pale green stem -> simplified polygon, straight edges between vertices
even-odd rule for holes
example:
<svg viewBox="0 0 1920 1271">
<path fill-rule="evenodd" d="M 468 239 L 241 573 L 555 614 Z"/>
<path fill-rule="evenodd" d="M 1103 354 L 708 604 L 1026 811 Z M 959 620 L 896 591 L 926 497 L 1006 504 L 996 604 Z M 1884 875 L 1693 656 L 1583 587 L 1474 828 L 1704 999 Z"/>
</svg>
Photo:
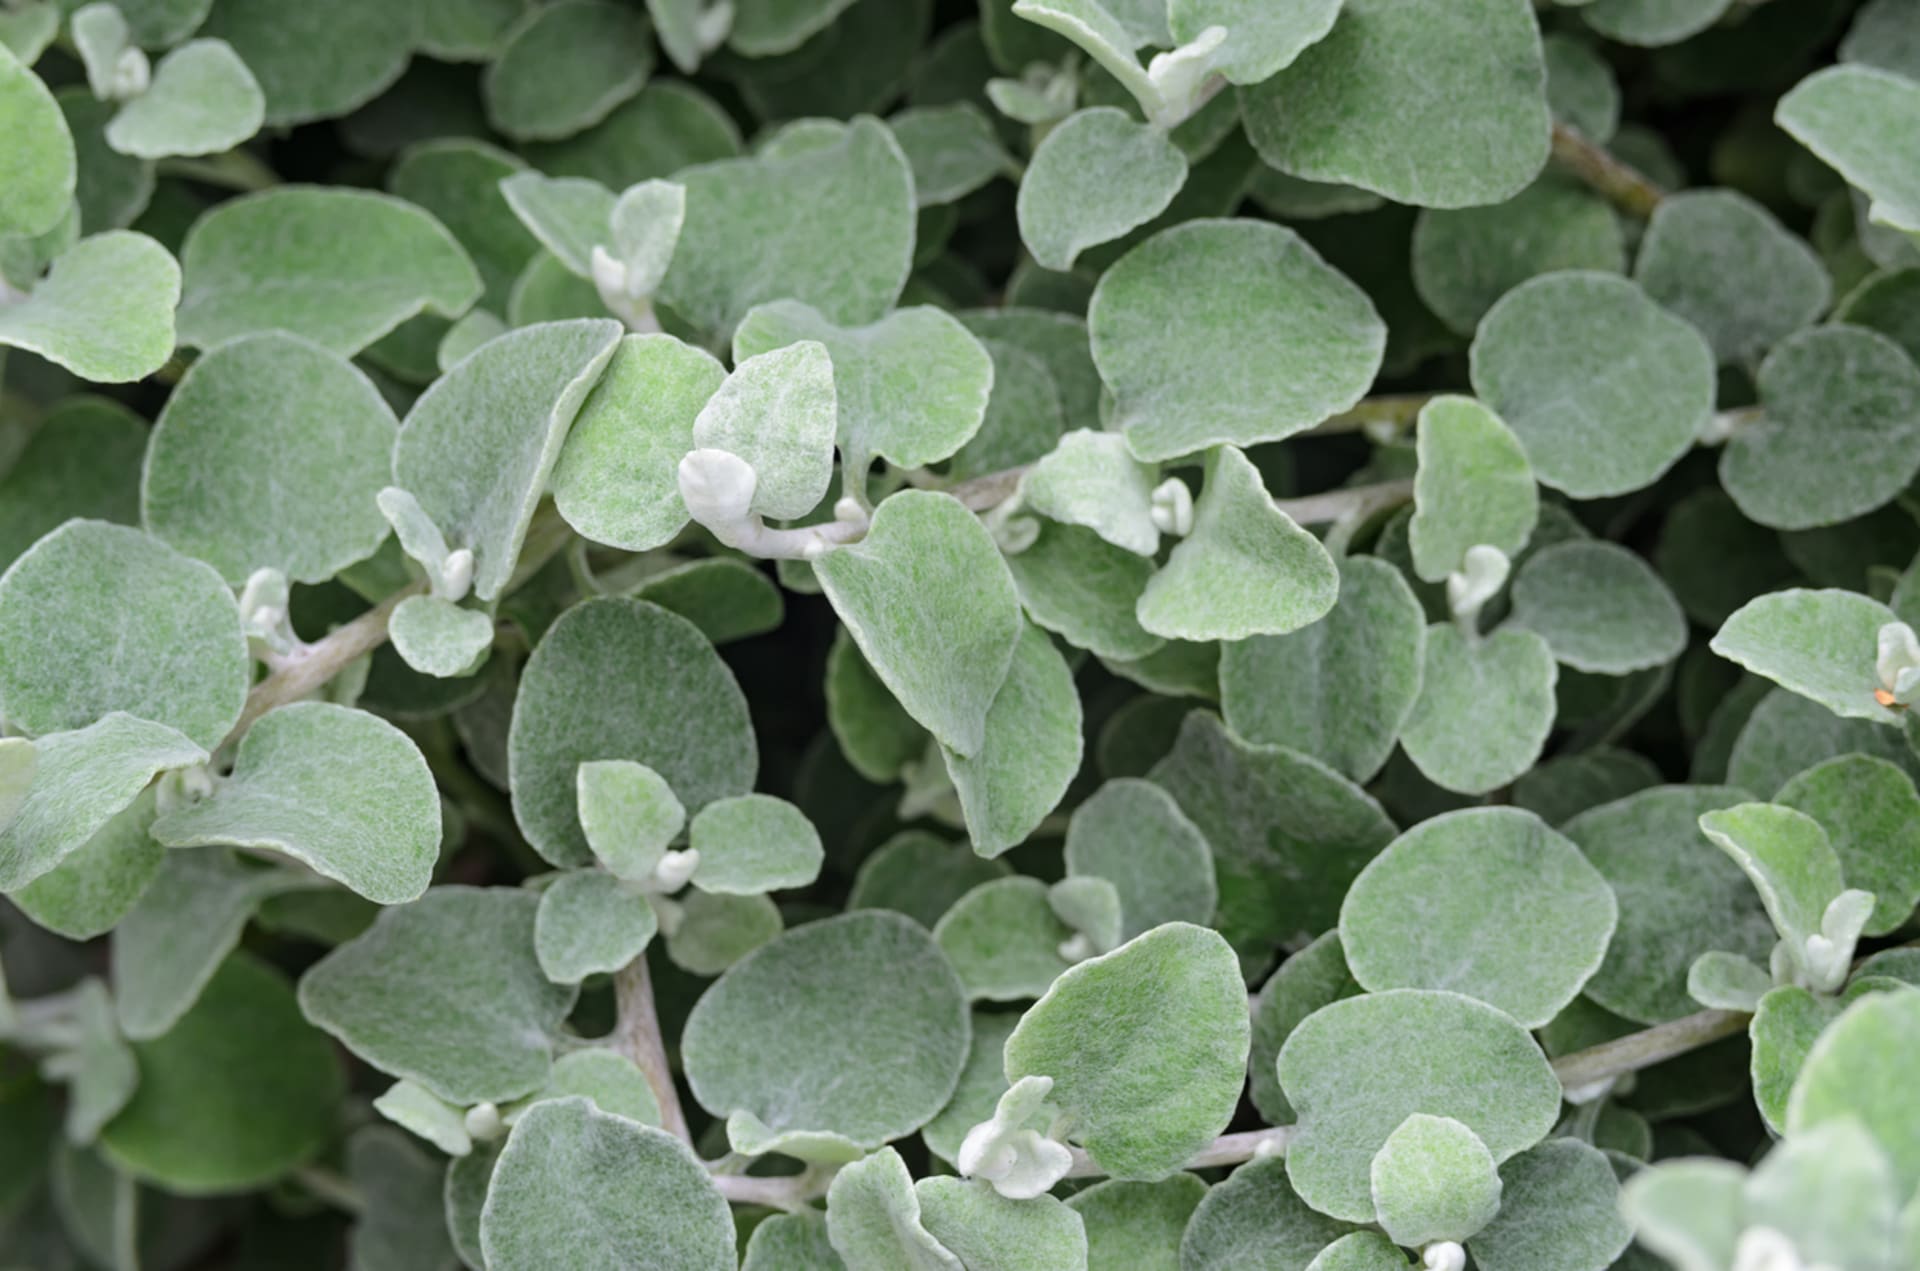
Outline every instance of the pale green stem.
<svg viewBox="0 0 1920 1271">
<path fill-rule="evenodd" d="M 1666 193 L 1643 174 L 1584 137 L 1567 125 L 1557 123 L 1553 126 L 1551 146 L 1553 158 L 1589 186 L 1627 213 L 1641 219 L 1649 217 Z"/>
<path fill-rule="evenodd" d="M 691 1145 L 691 1138 L 668 1061 L 660 1028 L 648 966 L 644 952 L 616 974 L 613 981 L 617 1011 L 613 1046 L 639 1068 L 646 1079 L 661 1109 L 662 1128 Z"/>
</svg>

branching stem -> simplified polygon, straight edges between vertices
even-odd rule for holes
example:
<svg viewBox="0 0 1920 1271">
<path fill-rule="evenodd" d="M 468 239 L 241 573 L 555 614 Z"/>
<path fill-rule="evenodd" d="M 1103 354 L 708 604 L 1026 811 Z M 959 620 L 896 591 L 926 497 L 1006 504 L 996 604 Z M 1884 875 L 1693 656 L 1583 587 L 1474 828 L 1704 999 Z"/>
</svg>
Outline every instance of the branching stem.
<svg viewBox="0 0 1920 1271">
<path fill-rule="evenodd" d="M 613 978 L 618 1020 L 615 1029 L 615 1048 L 642 1071 L 661 1109 L 662 1128 L 691 1145 L 691 1138 L 668 1061 L 660 1028 L 648 966 L 644 954 L 635 958 Z"/>
<path fill-rule="evenodd" d="M 417 584 L 398 591 L 317 642 L 303 646 L 279 659 L 271 674 L 252 687 L 237 723 L 228 735 L 227 742 L 236 741 L 259 717 L 280 706 L 298 701 L 321 688 L 350 663 L 386 643 L 391 615 L 402 600 L 424 590 L 424 584 Z"/>
</svg>

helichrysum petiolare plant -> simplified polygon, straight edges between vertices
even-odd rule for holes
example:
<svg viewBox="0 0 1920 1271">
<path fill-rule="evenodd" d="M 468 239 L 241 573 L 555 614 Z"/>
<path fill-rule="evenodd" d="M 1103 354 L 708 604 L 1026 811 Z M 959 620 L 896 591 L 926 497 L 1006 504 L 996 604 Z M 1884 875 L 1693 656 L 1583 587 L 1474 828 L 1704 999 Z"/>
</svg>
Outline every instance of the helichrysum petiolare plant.
<svg viewBox="0 0 1920 1271">
<path fill-rule="evenodd" d="M 1464 1271 L 1913 1271 L 1920 1266 L 1920 497 L 1920 2 L 1878 0 L 0 0 L 0 1267 L 12 1271 Z"/>
</svg>

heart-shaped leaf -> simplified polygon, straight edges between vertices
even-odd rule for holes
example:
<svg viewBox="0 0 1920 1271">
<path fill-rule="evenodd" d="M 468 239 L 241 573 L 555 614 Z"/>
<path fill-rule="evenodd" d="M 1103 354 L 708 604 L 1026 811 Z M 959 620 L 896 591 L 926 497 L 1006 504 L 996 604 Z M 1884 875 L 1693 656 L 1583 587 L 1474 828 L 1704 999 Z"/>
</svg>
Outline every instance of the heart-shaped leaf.
<svg viewBox="0 0 1920 1271">
<path fill-rule="evenodd" d="M 639 889 L 602 870 L 584 869 L 564 873 L 542 892 L 534 929 L 534 948 L 544 974 L 557 984 L 576 985 L 592 974 L 616 972 L 643 954 L 657 929 L 656 913 Z"/>
<path fill-rule="evenodd" d="M 258 132 L 265 118 L 266 99 L 258 82 L 230 45 L 219 39 L 200 39 L 180 45 L 155 64 L 150 88 L 122 108 L 106 129 L 106 140 L 118 152 L 146 159 L 213 154 L 237 146 Z"/>
<path fill-rule="evenodd" d="M 1532 631 L 1507 626 L 1485 637 L 1467 635 L 1450 623 L 1428 628 L 1420 695 L 1406 721 L 1400 738 L 1407 755 L 1427 778 L 1443 788 L 1461 793 L 1482 794 L 1515 780 L 1535 764 L 1555 721 L 1558 672 L 1552 651 L 1544 639 Z"/>
<path fill-rule="evenodd" d="M 1538 518 L 1539 496 L 1532 469 L 1513 434 L 1497 416 L 1472 399 L 1448 395 L 1429 401 L 1419 412 L 1416 437 L 1418 463 L 1414 489 L 1414 514 L 1406 529 L 1417 576 L 1428 582 L 1444 582 L 1451 573 L 1465 569 L 1468 550 L 1484 544 L 1514 559 L 1527 544 Z"/>
<path fill-rule="evenodd" d="M 36 353 L 95 383 L 123 383 L 141 379 L 158 370 L 175 351 L 174 306 L 181 298 L 181 270 L 167 250 L 145 235 L 119 229 L 82 239 L 53 259 L 51 271 L 34 285 L 27 298 L 0 307 L 0 343 Z"/>
</svg>

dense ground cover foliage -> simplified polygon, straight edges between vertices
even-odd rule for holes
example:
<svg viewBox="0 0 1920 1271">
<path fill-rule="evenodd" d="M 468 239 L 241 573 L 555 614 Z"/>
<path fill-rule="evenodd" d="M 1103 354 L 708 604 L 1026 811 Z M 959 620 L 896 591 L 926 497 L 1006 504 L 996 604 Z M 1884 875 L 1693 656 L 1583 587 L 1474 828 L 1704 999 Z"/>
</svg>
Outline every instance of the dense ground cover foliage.
<svg viewBox="0 0 1920 1271">
<path fill-rule="evenodd" d="M 727 1271 L 1903 1271 L 1920 1266 L 1920 731 L 1920 2 L 1834 0 L 0 0 L 0 1268 Z"/>
</svg>

